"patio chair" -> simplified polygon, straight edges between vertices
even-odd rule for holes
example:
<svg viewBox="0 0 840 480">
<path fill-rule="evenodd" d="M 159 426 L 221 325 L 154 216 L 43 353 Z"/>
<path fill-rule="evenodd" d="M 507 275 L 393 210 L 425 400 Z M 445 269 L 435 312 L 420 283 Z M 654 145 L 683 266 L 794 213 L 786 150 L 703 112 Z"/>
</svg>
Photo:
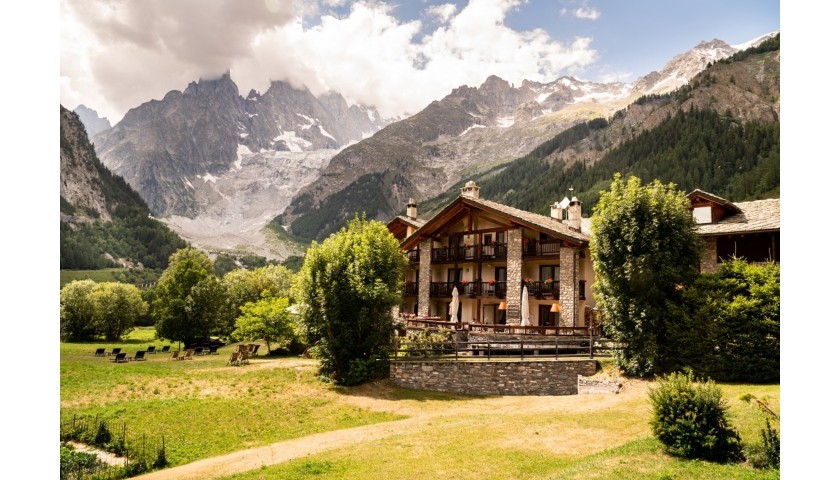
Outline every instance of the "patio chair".
<svg viewBox="0 0 840 480">
<path fill-rule="evenodd" d="M 113 349 L 109 355 L 109 356 L 114 355 L 116 355 L 120 353 L 121 352 L 121 348 L 113 348 Z"/>
<path fill-rule="evenodd" d="M 170 345 L 165 345 L 167 346 L 162 347 L 161 352 L 162 353 L 169 353 L 170 351 Z"/>
<path fill-rule="evenodd" d="M 177 360 L 181 357 L 179 357 L 179 351 L 177 350 L 175 350 L 171 352 L 171 357 L 170 355 L 169 360 Z"/>
<path fill-rule="evenodd" d="M 129 357 L 129 360 L 138 361 L 145 361 L 145 355 L 147 351 L 139 350 L 141 351 L 137 351 L 134 357 Z"/>
<path fill-rule="evenodd" d="M 214 345 L 212 346 L 210 346 L 208 352 L 207 350 L 206 354 L 211 355 L 218 355 L 218 346 Z"/>
<path fill-rule="evenodd" d="M 200 346 L 195 348 L 194 353 L 196 355 L 203 355 L 204 353 L 204 348 Z"/>
<path fill-rule="evenodd" d="M 239 365 L 239 353 L 237 352 L 232 352 L 229 359 L 227 363 L 228 366 L 235 365 Z"/>
<path fill-rule="evenodd" d="M 258 344 L 251 344 L 249 345 L 251 348 L 249 352 L 249 356 L 256 356 L 257 350 L 258 350 L 260 345 Z"/>
<path fill-rule="evenodd" d="M 106 354 L 104 346 L 103 348 L 97 348 L 93 355 L 94 356 L 105 356 Z"/>
<path fill-rule="evenodd" d="M 149 346 L 146 351 L 145 353 L 149 354 L 153 354 L 156 353 L 156 346 Z"/>
<path fill-rule="evenodd" d="M 188 349 L 184 352 L 183 356 L 179 357 L 179 360 L 192 360 L 193 358 L 193 349 Z"/>
<path fill-rule="evenodd" d="M 126 352 L 118 352 L 113 359 L 109 360 L 112 362 L 119 363 L 127 362 L 126 356 Z"/>
</svg>

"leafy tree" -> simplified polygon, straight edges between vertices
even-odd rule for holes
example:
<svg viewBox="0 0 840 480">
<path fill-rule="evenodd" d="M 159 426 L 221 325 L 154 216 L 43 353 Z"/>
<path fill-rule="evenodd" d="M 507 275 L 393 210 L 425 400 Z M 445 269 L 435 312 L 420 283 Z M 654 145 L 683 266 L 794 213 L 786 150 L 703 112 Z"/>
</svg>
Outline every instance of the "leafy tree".
<svg viewBox="0 0 840 480">
<path fill-rule="evenodd" d="M 339 384 L 352 385 L 384 374 L 382 367 L 386 366 L 391 336 L 395 327 L 391 309 L 401 302 L 402 275 L 407 265 L 407 261 L 397 242 L 383 223 L 356 217 L 337 233 L 330 236 L 320 245 L 314 242 L 307 252 L 299 277 L 296 298 L 300 301 L 302 319 L 309 341 L 315 344 L 314 353 L 319 360 L 321 374 Z"/>
<path fill-rule="evenodd" d="M 228 303 L 228 321 L 232 330 L 234 322 L 240 313 L 240 308 L 249 302 L 257 302 L 264 298 L 290 297 L 293 273 L 285 267 L 278 265 L 269 265 L 255 270 L 238 269 L 231 271 L 224 276 L 222 281 L 227 293 Z"/>
<path fill-rule="evenodd" d="M 270 354 L 272 342 L 278 344 L 281 349 L 286 346 L 296 337 L 291 314 L 288 310 L 289 302 L 288 298 L 265 298 L 255 302 L 249 302 L 241 307 L 241 314 L 236 321 L 236 330 L 231 334 L 235 339 L 250 341 L 264 339 Z"/>
<path fill-rule="evenodd" d="M 131 329 L 135 323 L 148 309 L 148 305 L 143 299 L 139 290 L 136 286 L 117 282 L 106 282 L 98 284 L 89 294 L 89 298 L 93 306 L 93 324 L 99 334 L 103 335 L 107 341 L 119 340 L 121 336 Z"/>
<path fill-rule="evenodd" d="M 642 376 L 669 370 L 674 365 L 668 347 L 667 326 L 670 318 L 683 309 L 682 289 L 695 277 L 700 255 L 700 245 L 688 201 L 682 192 L 677 191 L 673 184 L 665 185 L 658 181 L 643 186 L 638 178 L 630 177 L 626 182 L 616 173 L 609 192 L 601 192 L 601 199 L 595 207 L 592 219 L 592 238 L 590 246 L 596 278 L 594 286 L 596 300 L 604 315 L 603 325 L 607 334 L 624 346 L 617 353 L 617 364 L 625 373 Z"/>
<path fill-rule="evenodd" d="M 777 263 L 759 264 L 750 264 L 743 260 L 735 259 L 722 263 L 715 273 L 701 275 L 686 292 L 689 308 L 688 316 L 698 320 L 692 322 L 690 327 L 676 326 L 672 329 L 686 332 L 682 338 L 672 334 L 675 349 L 685 352 L 694 352 L 684 364 L 700 374 L 722 381 L 732 382 L 775 383 L 780 380 L 780 267 Z"/>
<path fill-rule="evenodd" d="M 89 296 L 90 292 L 96 287 L 96 283 L 91 279 L 73 281 L 65 285 L 60 292 L 60 336 L 62 341 L 82 341 L 92 339 L 96 333 L 93 320 L 94 316 L 94 308 Z"/>
<path fill-rule="evenodd" d="M 156 287 L 155 298 L 153 305 L 153 316 L 156 320 L 156 329 L 158 336 L 191 344 L 214 331 L 219 311 L 225 300 L 224 290 L 214 275 L 214 266 L 209 257 L 201 251 L 191 248 L 177 250 L 169 259 L 169 265 L 163 273 Z"/>
</svg>

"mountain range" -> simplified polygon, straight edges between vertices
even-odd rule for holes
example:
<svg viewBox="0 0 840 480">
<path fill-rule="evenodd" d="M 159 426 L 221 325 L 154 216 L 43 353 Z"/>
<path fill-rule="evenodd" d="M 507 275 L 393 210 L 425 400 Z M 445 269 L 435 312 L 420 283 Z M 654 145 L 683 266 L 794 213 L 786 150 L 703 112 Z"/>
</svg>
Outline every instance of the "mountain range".
<svg viewBox="0 0 840 480">
<path fill-rule="evenodd" d="M 690 82 L 708 67 L 757 41 L 733 47 L 719 40 L 703 42 L 688 52 L 676 56 L 660 71 L 646 75 L 631 83 L 595 83 L 564 76 L 549 83 L 525 81 L 518 87 L 494 75 L 477 87 L 461 86 L 411 117 L 391 123 L 371 108 L 348 104 L 337 92 L 317 97 L 305 89 L 274 81 L 264 95 L 253 91 L 243 98 L 229 75 L 191 83 L 183 92 L 177 91 L 134 108 L 113 128 L 100 132 L 93 139 L 102 162 L 129 182 L 149 204 L 153 213 L 194 244 L 209 249 L 243 249 L 271 258 L 284 258 L 295 251 L 264 229 L 271 222 L 277 231 L 304 239 L 323 238 L 361 210 L 370 218 L 386 220 L 401 211 L 409 197 L 429 201 L 472 178 L 490 178 L 570 127 L 597 118 L 608 118 L 623 110 L 624 128 L 597 136 L 591 149 L 576 147 L 593 164 L 605 151 L 665 118 L 650 107 L 627 109 L 635 101 L 662 95 Z M 730 98 L 721 90 L 713 100 L 722 106 L 731 100 L 739 115 L 754 108 L 743 93 Z M 581 155 L 564 152 L 570 162 Z M 778 94 L 775 113 L 778 117 Z"/>
</svg>

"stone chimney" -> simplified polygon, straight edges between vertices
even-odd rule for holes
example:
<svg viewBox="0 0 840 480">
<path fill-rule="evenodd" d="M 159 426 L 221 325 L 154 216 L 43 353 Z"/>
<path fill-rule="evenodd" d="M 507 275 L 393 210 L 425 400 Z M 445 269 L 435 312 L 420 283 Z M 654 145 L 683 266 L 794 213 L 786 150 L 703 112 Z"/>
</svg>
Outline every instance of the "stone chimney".
<svg viewBox="0 0 840 480">
<path fill-rule="evenodd" d="M 582 204 L 574 195 L 569 203 L 568 210 L 568 223 L 569 227 L 577 231 L 581 231 Z"/>
<path fill-rule="evenodd" d="M 480 189 L 474 181 L 468 181 L 465 185 L 465 187 L 461 188 L 461 196 L 470 198 L 479 199 L 479 191 Z"/>
<path fill-rule="evenodd" d="M 410 219 L 415 220 L 416 220 L 417 216 L 417 206 L 416 202 L 414 198 L 409 198 L 407 206 L 406 214 Z"/>
<path fill-rule="evenodd" d="M 563 209 L 560 202 L 556 202 L 550 206 L 551 210 L 550 214 L 551 218 L 558 221 L 562 221 L 562 217 Z"/>
</svg>

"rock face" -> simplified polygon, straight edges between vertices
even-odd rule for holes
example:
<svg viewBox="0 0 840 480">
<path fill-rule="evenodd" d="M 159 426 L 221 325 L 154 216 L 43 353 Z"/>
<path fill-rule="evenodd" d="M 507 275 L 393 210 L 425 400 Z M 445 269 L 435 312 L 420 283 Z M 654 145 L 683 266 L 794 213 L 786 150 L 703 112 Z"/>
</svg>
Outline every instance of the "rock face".
<svg viewBox="0 0 840 480">
<path fill-rule="evenodd" d="M 320 179 L 300 191 L 279 219 L 297 235 L 306 238 L 323 238 L 341 226 L 358 211 L 365 211 L 368 218 L 387 220 L 402 210 L 409 196 L 422 201 L 436 196 L 460 181 L 465 174 L 476 175 L 526 154 L 559 132 L 579 122 L 599 117 L 608 117 L 643 95 L 668 92 L 682 86 L 708 65 L 734 53 L 738 50 L 719 40 L 701 43 L 690 51 L 676 56 L 659 72 L 653 72 L 631 84 L 617 83 L 604 84 L 563 77 L 548 83 L 525 81 L 518 88 L 497 76 L 490 76 L 480 87 L 461 86 L 415 115 L 382 129 L 371 137 L 347 148 L 334 157 Z M 376 203 L 360 198 L 359 191 L 375 189 Z M 352 207 L 338 208 L 354 201 Z"/>
<path fill-rule="evenodd" d="M 183 92 L 171 91 L 160 101 L 153 100 L 130 110 L 117 125 L 94 138 L 97 152 L 105 165 L 124 177 L 146 200 L 154 214 L 159 216 L 176 215 L 195 217 L 212 207 L 206 195 L 198 195 L 195 183 L 202 178 L 218 178 L 229 172 L 241 170 L 243 156 L 271 152 L 302 152 L 335 149 L 361 139 L 377 130 L 385 123 L 375 111 L 357 106 L 348 106 L 342 96 L 333 94 L 319 99 L 306 89 L 296 89 L 283 82 L 274 82 L 263 95 L 251 90 L 246 99 L 242 97 L 228 73 L 219 78 L 191 83 Z"/>
<path fill-rule="evenodd" d="M 90 221 L 94 219 L 109 220 L 110 215 L 97 164 L 99 162 L 87 136 L 85 128 L 78 115 L 60 106 L 60 195 L 62 199 L 62 209 L 61 218 L 62 222 L 79 223 Z"/>
<path fill-rule="evenodd" d="M 110 121 L 104 117 L 99 117 L 98 112 L 82 104 L 73 109 L 83 124 L 87 132 L 88 137 L 92 137 L 100 132 L 111 128 Z"/>
</svg>

